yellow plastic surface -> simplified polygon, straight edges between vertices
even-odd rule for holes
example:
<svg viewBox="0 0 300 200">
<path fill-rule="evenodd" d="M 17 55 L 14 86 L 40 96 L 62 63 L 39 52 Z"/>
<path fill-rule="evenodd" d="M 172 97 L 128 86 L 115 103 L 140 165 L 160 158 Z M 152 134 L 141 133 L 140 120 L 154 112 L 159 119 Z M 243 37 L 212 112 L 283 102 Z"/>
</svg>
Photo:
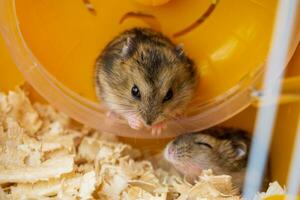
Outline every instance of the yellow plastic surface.
<svg viewBox="0 0 300 200">
<path fill-rule="evenodd" d="M 82 1 L 60 0 L 49 1 L 31 0 L 24 0 L 8 1 L 0 0 L 0 21 L 12 54 L 26 78 L 40 94 L 46 98 L 52 105 L 63 111 L 73 118 L 95 128 L 124 136 L 152 138 L 151 132 L 145 129 L 138 131 L 129 128 L 126 122 L 119 120 L 115 121 L 107 120 L 104 107 L 97 102 L 93 85 L 93 73 L 95 60 L 105 45 L 116 35 L 128 28 L 139 26 L 150 26 L 161 31 L 177 43 L 183 43 L 186 51 L 196 63 L 201 74 L 199 90 L 193 104 L 188 110 L 189 116 L 178 121 L 168 121 L 168 128 L 159 137 L 168 137 L 189 131 L 201 130 L 224 121 L 242 110 L 250 104 L 252 87 L 262 72 L 269 46 L 277 0 L 268 1 L 258 0 L 254 1 L 250 0 L 245 1 L 231 0 L 221 1 L 216 5 L 210 0 L 190 0 L 184 1 L 174 0 L 157 7 L 142 5 L 133 0 L 90 1 L 97 12 L 91 12 Z M 176 33 L 184 30 L 200 18 L 211 6 L 216 7 L 205 21 L 187 34 L 175 37 Z M 153 16 L 144 20 L 131 17 L 120 24 L 120 19 L 125 15 L 132 12 L 145 14 Z M 290 54 L 294 52 L 295 38 L 293 38 Z M 300 36 L 296 30 L 296 36 Z"/>
<path fill-rule="evenodd" d="M 5 92 L 6 92 L 11 89 L 12 89 L 17 85 L 21 83 L 24 79 L 21 73 L 17 68 L 14 63 L 6 47 L 6 45 L 1 34 L 0 35 L 0 91 Z"/>
<path fill-rule="evenodd" d="M 118 23 L 124 14 L 131 11 L 149 13 L 155 16 L 161 27 L 161 31 L 172 38 L 172 34 L 185 28 L 200 17 L 210 4 L 212 0 L 191 0 L 183 1 L 175 0 L 159 7 L 144 7 L 132 0 L 91 1 L 98 12 L 96 16 L 92 15 L 81 1 L 65 0 L 42 1 L 38 0 L 17 0 L 16 5 L 21 31 L 27 44 L 33 53 L 45 68 L 67 87 L 86 98 L 95 101 L 95 93 L 92 79 L 95 60 L 103 48 L 112 38 L 123 30 L 136 26 L 149 26 L 140 19 L 129 19 L 122 24 Z M 227 0 L 220 2 L 212 15 L 201 25 L 189 34 L 173 39 L 176 43 L 183 43 L 186 51 L 196 62 L 202 75 L 198 96 L 200 100 L 207 100 L 220 95 L 236 85 L 247 75 L 262 66 L 265 60 L 269 45 L 277 0 L 267 1 L 251 1 Z"/>
<path fill-rule="evenodd" d="M 135 1 L 144 5 L 151 6 L 159 6 L 167 3 L 171 0 L 137 0 Z"/>
<path fill-rule="evenodd" d="M 196 63 L 201 74 L 199 91 L 193 105 L 188 108 L 189 116 L 178 121 L 168 121 L 168 128 L 158 137 L 168 137 L 189 131 L 201 130 L 224 121 L 242 110 L 250 104 L 252 89 L 263 69 L 269 45 L 277 1 L 249 0 L 244 1 L 232 0 L 221 0 L 206 20 L 192 31 L 175 38 L 174 34 L 185 29 L 199 19 L 212 5 L 212 0 L 190 0 L 184 1 L 174 0 L 157 7 L 142 5 L 133 0 L 90 1 L 97 12 L 91 12 L 82 1 L 62 0 L 47 1 L 33 0 L 22 0 L 10 1 L 0 0 L 0 29 L 4 34 L 11 53 L 26 78 L 40 94 L 46 98 L 52 105 L 63 111 L 73 118 L 90 126 L 105 131 L 124 136 L 152 138 L 150 131 L 145 129 L 138 131 L 129 128 L 126 122 L 121 120 L 112 121 L 107 119 L 105 114 L 107 110 L 96 101 L 93 80 L 94 62 L 105 45 L 116 35 L 128 28 L 139 26 L 150 26 L 164 33 L 177 43 L 183 43 L 186 51 Z M 130 12 L 147 14 L 154 16 L 146 19 L 129 18 L 120 24 L 120 19 Z M 299 38 L 299 29 L 295 29 L 289 54 L 292 54 Z"/>
<path fill-rule="evenodd" d="M 275 196 L 271 196 L 264 199 L 265 200 L 286 200 L 287 198 L 287 196 L 281 195 L 273 195 Z M 298 197 L 294 200 L 300 200 L 300 197 Z"/>
<path fill-rule="evenodd" d="M 288 174 L 289 166 L 296 134 L 297 126 L 299 122 L 300 116 L 300 101 L 296 101 L 291 103 L 280 106 L 275 128 L 274 127 L 273 142 L 271 148 L 271 159 L 272 173 L 274 177 L 282 184 L 286 183 L 286 178 Z M 300 45 L 298 45 L 295 53 L 289 64 L 288 69 L 286 75 L 287 78 L 296 77 L 300 76 Z M 295 92 L 295 90 L 289 90 L 287 91 Z M 300 92 L 300 90 L 298 90 L 298 95 Z"/>
</svg>

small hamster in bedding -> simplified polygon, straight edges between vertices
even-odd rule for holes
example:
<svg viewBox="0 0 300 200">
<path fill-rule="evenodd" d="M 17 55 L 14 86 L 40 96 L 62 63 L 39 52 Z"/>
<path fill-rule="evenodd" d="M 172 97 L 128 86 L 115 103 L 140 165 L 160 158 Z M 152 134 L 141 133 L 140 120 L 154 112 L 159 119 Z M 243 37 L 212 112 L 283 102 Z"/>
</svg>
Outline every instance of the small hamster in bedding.
<svg viewBox="0 0 300 200">
<path fill-rule="evenodd" d="M 222 127 L 215 127 L 203 131 L 184 134 L 179 136 L 170 142 L 165 149 L 164 154 L 165 159 L 169 162 L 180 172 L 185 175 L 188 179 L 192 181 L 198 178 L 202 171 L 206 169 L 212 169 L 216 175 L 222 175 L 224 174 L 231 175 L 233 184 L 240 189 L 243 184 L 245 175 L 250 144 L 250 139 L 247 132 L 241 129 Z"/>
</svg>

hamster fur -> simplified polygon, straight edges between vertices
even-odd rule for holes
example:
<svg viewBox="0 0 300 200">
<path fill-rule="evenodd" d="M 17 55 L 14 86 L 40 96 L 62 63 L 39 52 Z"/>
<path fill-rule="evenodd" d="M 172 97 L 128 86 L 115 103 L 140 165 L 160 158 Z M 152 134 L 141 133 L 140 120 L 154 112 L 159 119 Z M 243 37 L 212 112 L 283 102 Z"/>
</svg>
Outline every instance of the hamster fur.
<svg viewBox="0 0 300 200">
<path fill-rule="evenodd" d="M 226 174 L 232 176 L 232 181 L 234 185 L 241 190 L 243 184 L 246 171 L 249 150 L 251 141 L 246 131 L 239 129 L 223 127 L 215 127 L 203 131 L 181 135 L 170 142 L 165 149 L 164 154 L 165 159 L 171 163 L 178 171 L 185 175 L 188 179 L 193 181 L 198 178 L 198 177 L 204 169 L 212 169 L 215 174 L 220 175 Z"/>
<path fill-rule="evenodd" d="M 95 78 L 96 92 L 98 97 L 104 102 L 111 112 L 109 112 L 110 116 L 116 114 L 125 118 L 130 126 L 135 129 L 139 129 L 144 126 L 151 127 L 153 134 L 158 134 L 166 127 L 165 122 L 170 119 L 174 119 L 181 115 L 191 100 L 195 92 L 197 85 L 197 72 L 194 64 L 192 60 L 186 56 L 181 46 L 177 46 L 169 39 L 162 34 L 151 29 L 143 28 L 133 28 L 122 33 L 112 40 L 104 49 L 96 62 Z"/>
</svg>

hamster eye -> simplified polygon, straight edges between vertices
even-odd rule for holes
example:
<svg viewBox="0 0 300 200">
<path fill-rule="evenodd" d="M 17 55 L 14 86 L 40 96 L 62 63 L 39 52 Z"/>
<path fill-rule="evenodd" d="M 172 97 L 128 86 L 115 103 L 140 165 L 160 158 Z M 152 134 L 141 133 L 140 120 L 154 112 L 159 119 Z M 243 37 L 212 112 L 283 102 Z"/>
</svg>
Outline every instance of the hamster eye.
<svg viewBox="0 0 300 200">
<path fill-rule="evenodd" d="M 131 90 L 131 93 L 134 98 L 140 100 L 141 98 L 140 92 L 138 87 L 135 85 L 134 85 Z"/>
<path fill-rule="evenodd" d="M 172 89 L 169 89 L 165 96 L 163 100 L 163 103 L 170 100 L 173 96 L 173 92 Z"/>
<path fill-rule="evenodd" d="M 198 145 L 206 146 L 207 147 L 211 149 L 212 149 L 212 146 L 210 144 L 198 141 L 193 142 Z"/>
</svg>

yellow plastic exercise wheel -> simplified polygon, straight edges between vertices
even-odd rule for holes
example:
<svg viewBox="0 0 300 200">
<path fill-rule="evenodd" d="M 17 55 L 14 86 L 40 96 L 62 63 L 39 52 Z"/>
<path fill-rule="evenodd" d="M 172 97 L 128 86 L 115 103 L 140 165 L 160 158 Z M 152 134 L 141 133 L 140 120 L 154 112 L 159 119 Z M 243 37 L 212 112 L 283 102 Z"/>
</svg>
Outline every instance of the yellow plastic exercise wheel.
<svg viewBox="0 0 300 200">
<path fill-rule="evenodd" d="M 45 1 L 41 0 L 0 0 L 0 30 L 4 37 L 12 55 L 17 65 L 31 85 L 47 100 L 54 106 L 71 117 L 89 126 L 114 134 L 132 137 L 152 137 L 149 130 L 142 130 L 138 131 L 130 129 L 125 121 L 113 121 L 106 119 L 105 108 L 97 102 L 92 78 L 95 60 L 105 45 L 115 36 L 125 29 L 138 26 L 154 28 L 164 33 L 177 43 L 183 43 L 186 52 L 196 63 L 201 74 L 200 85 L 197 97 L 189 110 L 190 115 L 179 122 L 170 121 L 168 128 L 160 137 L 168 137 L 185 132 L 204 129 L 224 121 L 242 110 L 251 103 L 251 92 L 263 72 L 264 64 L 268 51 L 276 8 L 277 0 L 266 1 L 262 0 L 220 0 L 215 3 L 210 0 L 121 0 L 112 0 L 108 1 L 90 0 L 88 7 L 86 1 L 62 0 Z M 299 37 L 299 30 L 295 29 L 295 38 L 290 51 L 292 55 Z"/>
</svg>

